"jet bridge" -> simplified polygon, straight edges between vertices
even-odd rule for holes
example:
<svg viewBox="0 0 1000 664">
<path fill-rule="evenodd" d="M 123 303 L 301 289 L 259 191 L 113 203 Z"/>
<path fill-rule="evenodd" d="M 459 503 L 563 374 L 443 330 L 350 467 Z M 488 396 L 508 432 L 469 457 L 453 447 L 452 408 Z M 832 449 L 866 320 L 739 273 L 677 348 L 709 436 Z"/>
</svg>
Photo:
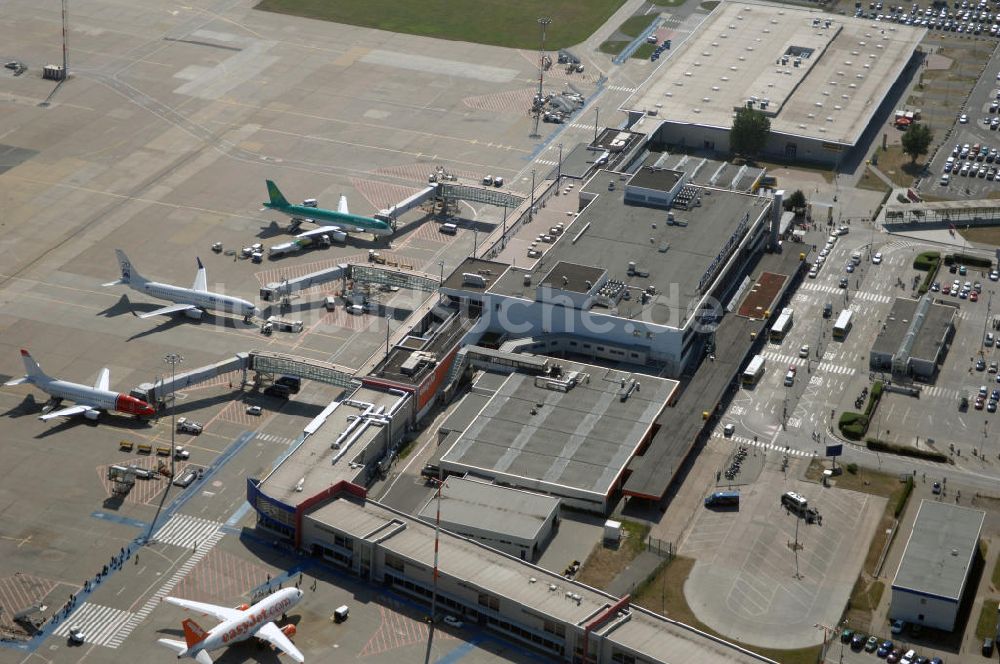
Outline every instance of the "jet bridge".
<svg viewBox="0 0 1000 664">
<path fill-rule="evenodd" d="M 316 381 L 341 387 L 351 387 L 361 382 L 354 378 L 356 370 L 329 363 L 304 357 L 263 351 L 254 350 L 249 353 L 250 367 L 260 378 L 263 374 L 272 377 L 276 374 L 294 376 L 304 379 Z"/>
<path fill-rule="evenodd" d="M 524 202 L 525 197 L 501 189 L 448 182 L 439 183 L 440 191 L 439 196 L 446 200 L 462 200 L 490 205 L 497 207 L 505 207 L 514 210 Z"/>
</svg>

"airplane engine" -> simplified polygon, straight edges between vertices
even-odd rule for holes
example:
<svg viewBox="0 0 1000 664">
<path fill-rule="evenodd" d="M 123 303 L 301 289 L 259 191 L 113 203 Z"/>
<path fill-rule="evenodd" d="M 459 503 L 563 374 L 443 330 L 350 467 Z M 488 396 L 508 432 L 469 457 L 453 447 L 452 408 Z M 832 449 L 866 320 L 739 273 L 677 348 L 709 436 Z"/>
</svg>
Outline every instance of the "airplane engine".
<svg viewBox="0 0 1000 664">
<path fill-rule="evenodd" d="M 246 603 L 244 603 L 234 607 L 236 610 L 245 611 L 249 609 L 250 605 Z"/>
<path fill-rule="evenodd" d="M 200 309 L 189 309 L 184 312 L 185 315 L 190 318 L 196 320 L 201 320 L 204 312 Z"/>
<path fill-rule="evenodd" d="M 95 421 L 97 420 L 100 414 L 100 411 L 93 409 L 89 409 L 85 411 L 84 410 L 83 414 L 88 420 Z"/>
<path fill-rule="evenodd" d="M 288 638 L 294 637 L 297 631 L 296 626 L 292 624 L 288 624 L 281 628 L 282 633 Z"/>
</svg>

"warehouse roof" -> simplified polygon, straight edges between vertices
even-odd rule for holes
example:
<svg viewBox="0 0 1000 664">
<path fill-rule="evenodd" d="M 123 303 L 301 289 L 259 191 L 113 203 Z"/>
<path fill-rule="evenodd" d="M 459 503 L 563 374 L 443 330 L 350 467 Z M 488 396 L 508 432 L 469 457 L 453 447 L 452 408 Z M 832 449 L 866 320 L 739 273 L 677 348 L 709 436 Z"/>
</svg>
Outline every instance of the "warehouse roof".
<svg viewBox="0 0 1000 664">
<path fill-rule="evenodd" d="M 638 375 L 639 389 L 633 390 L 623 400 L 621 384 L 633 377 L 632 373 L 560 360 L 563 375 L 559 378 L 515 373 L 505 377 L 502 384 L 472 423 L 441 457 L 441 467 L 448 472 L 471 472 L 485 477 L 502 478 L 508 483 L 561 495 L 600 501 L 609 493 L 677 385 L 676 381 Z M 577 371 L 575 383 L 567 387 L 565 381 Z"/>
<path fill-rule="evenodd" d="M 904 70 L 926 29 L 827 14 L 818 9 L 746 1 L 722 3 L 682 47 L 671 54 L 624 107 L 657 112 L 660 118 L 672 122 L 730 128 L 734 111 L 753 99 L 753 106 L 771 117 L 771 131 L 854 145 L 892 85 Z"/>
<path fill-rule="evenodd" d="M 965 507 L 925 499 L 921 501 L 918 512 L 892 587 L 898 589 L 950 600 L 958 601 L 962 595 L 977 547 L 985 517 L 985 512 Z"/>
<path fill-rule="evenodd" d="M 433 567 L 437 548 L 441 577 L 456 579 L 471 587 L 500 597 L 567 625 L 584 626 L 619 603 L 618 598 L 585 585 L 568 580 L 558 574 L 522 561 L 446 531 L 440 535 L 440 546 L 435 546 L 434 526 L 375 502 L 339 497 L 309 513 L 306 517 L 350 533 L 357 538 L 377 542 L 380 547 L 428 570 Z M 599 628 L 605 639 L 637 653 L 650 661 L 674 664 L 702 664 L 706 662 L 756 662 L 761 660 L 723 640 L 707 636 L 690 628 L 637 607 L 627 607 L 631 613 L 628 621 L 612 621 Z"/>
<path fill-rule="evenodd" d="M 910 352 L 910 357 L 927 360 L 936 360 L 940 348 L 946 340 L 946 334 L 958 309 L 948 302 L 947 304 L 932 304 L 928 307 L 926 315 L 920 325 Z M 913 322 L 919 300 L 904 298 L 896 298 L 885 322 L 884 328 L 877 336 L 872 348 L 873 352 L 892 356 L 899 350 Z"/>
<path fill-rule="evenodd" d="M 506 535 L 529 541 L 536 539 L 542 527 L 559 508 L 560 502 L 558 498 L 513 488 L 499 486 L 480 481 L 451 476 L 442 485 L 440 495 L 440 517 L 442 522 Z M 437 515 L 438 501 L 436 496 L 429 499 L 417 516 L 433 522 Z"/>
</svg>

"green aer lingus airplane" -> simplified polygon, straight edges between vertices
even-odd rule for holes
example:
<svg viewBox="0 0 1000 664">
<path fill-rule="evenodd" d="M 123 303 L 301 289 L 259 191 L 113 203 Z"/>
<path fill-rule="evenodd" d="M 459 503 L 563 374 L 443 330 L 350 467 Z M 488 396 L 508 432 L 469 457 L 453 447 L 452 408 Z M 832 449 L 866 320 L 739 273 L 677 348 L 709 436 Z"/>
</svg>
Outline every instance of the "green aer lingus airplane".
<svg viewBox="0 0 1000 664">
<path fill-rule="evenodd" d="M 274 210 L 293 218 L 310 220 L 320 227 L 296 236 L 298 238 L 339 231 L 346 233 L 369 233 L 376 236 L 390 236 L 395 232 L 389 222 L 349 213 L 346 197 L 342 194 L 337 211 L 304 205 L 291 205 L 273 181 L 266 180 L 270 201 L 263 203 L 264 209 Z"/>
</svg>

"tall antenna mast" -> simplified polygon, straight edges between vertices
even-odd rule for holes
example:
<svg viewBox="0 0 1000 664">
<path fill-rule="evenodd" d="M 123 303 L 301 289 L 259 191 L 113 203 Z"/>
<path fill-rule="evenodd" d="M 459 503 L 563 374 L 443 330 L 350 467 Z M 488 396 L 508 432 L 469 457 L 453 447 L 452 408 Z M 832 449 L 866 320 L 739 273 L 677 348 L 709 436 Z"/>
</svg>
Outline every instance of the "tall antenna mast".
<svg viewBox="0 0 1000 664">
<path fill-rule="evenodd" d="M 541 38 L 539 56 L 539 83 L 534 105 L 534 128 L 531 137 L 539 138 L 539 123 L 544 104 L 543 91 L 543 86 L 546 56 L 545 55 L 545 43 L 547 26 L 551 23 L 551 18 L 547 17 L 539 17 L 537 21 L 541 29 Z"/>
<path fill-rule="evenodd" d="M 62 36 L 63 58 L 63 79 L 67 78 L 69 74 L 68 45 L 67 41 L 68 25 L 68 0 L 62 0 L 61 4 L 62 14 Z"/>
</svg>

